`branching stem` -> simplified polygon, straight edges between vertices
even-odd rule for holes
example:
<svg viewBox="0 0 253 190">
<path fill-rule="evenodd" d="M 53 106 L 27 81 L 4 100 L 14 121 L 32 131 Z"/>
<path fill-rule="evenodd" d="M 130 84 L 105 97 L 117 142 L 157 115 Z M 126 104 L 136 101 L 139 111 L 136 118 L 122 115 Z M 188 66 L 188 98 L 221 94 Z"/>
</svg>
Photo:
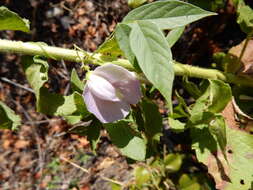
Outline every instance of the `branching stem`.
<svg viewBox="0 0 253 190">
<path fill-rule="evenodd" d="M 13 53 L 17 53 L 25 55 L 39 55 L 43 56 L 57 60 L 63 60 L 67 61 L 76 62 L 90 63 L 100 65 L 104 64 L 105 62 L 103 55 L 96 53 L 89 53 L 84 51 L 68 49 L 50 46 L 43 43 L 14 41 L 0 39 L 0 52 Z M 194 66 L 187 65 L 175 62 L 174 65 L 175 74 L 179 76 L 186 76 L 198 78 L 209 79 L 218 79 L 222 81 L 239 85 L 249 86 L 253 87 L 253 79 L 234 75 L 229 73 L 225 73 L 215 69 L 210 69 L 202 68 Z M 129 62 L 128 60 L 124 59 L 118 59 L 112 62 L 123 67 L 129 70 L 134 70 L 133 66 Z"/>
</svg>

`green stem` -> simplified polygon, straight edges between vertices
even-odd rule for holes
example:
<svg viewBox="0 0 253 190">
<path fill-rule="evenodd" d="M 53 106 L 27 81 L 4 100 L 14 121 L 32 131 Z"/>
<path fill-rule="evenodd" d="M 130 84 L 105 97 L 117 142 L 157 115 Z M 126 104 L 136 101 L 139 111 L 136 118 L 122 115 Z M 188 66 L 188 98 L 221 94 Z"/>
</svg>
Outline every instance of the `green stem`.
<svg viewBox="0 0 253 190">
<path fill-rule="evenodd" d="M 18 53 L 26 55 L 39 55 L 43 56 L 57 60 L 64 60 L 74 62 L 79 62 L 90 63 L 94 64 L 101 65 L 105 63 L 103 55 L 96 53 L 89 53 L 84 51 L 68 49 L 56 47 L 49 46 L 43 43 L 27 42 L 16 41 L 4 40 L 0 39 L 0 52 L 13 53 Z M 218 79 L 229 83 L 233 83 L 238 85 L 242 85 L 249 86 L 253 87 L 253 79 L 222 72 L 218 70 L 212 69 L 207 69 L 194 66 L 187 65 L 175 62 L 174 65 L 175 74 L 179 76 L 185 76 L 198 78 L 209 79 Z M 128 60 L 124 59 L 118 59 L 112 62 L 113 63 L 121 66 L 126 68 L 130 70 L 134 70 L 133 66 L 129 62 Z"/>
</svg>

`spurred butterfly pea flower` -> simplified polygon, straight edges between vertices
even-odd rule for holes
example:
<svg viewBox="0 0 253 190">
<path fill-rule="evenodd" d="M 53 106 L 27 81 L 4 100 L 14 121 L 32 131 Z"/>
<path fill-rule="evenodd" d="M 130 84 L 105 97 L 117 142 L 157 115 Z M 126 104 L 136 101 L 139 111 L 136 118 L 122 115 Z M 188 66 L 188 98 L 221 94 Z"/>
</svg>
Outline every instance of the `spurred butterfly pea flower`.
<svg viewBox="0 0 253 190">
<path fill-rule="evenodd" d="M 87 82 L 84 89 L 83 95 L 86 106 L 89 112 L 93 113 L 102 123 L 108 123 L 125 118 L 128 114 L 130 110 L 130 104 L 137 104 L 141 97 L 140 84 L 139 80 L 136 78 L 135 74 L 131 72 L 120 66 L 112 64 L 105 64 L 105 65 L 98 67 L 92 72 L 88 73 Z"/>
</svg>

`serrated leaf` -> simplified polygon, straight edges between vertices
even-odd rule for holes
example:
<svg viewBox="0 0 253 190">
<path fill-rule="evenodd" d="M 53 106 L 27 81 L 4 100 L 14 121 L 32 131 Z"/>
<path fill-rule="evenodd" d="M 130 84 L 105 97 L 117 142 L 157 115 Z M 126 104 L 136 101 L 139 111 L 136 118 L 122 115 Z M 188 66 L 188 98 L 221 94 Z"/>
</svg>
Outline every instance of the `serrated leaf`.
<svg viewBox="0 0 253 190">
<path fill-rule="evenodd" d="M 125 56 L 133 65 L 134 63 L 135 56 L 131 49 L 130 44 L 129 38 L 131 30 L 131 29 L 128 25 L 124 24 L 118 24 L 115 31 L 115 35 L 120 48 L 124 53 Z"/>
<path fill-rule="evenodd" d="M 163 34 L 156 26 L 156 25 L 151 22 L 147 21 L 136 21 L 132 26 L 132 30 L 130 34 L 130 45 L 138 61 L 139 66 L 147 78 L 154 86 L 154 87 L 158 89 L 165 98 L 169 105 L 171 111 L 172 109 L 171 96 L 174 77 L 174 71 L 172 63 L 172 57 L 170 49 Z"/>
<path fill-rule="evenodd" d="M 168 43 L 170 48 L 177 42 L 183 33 L 185 29 L 185 27 L 183 26 L 181 27 L 175 28 L 170 31 L 166 37 L 166 39 Z"/>
<path fill-rule="evenodd" d="M 170 29 L 177 28 L 183 26 L 207 16 L 215 15 L 216 14 L 202 9 L 193 5 L 181 1 L 173 0 L 166 0 L 164 1 L 157 1 L 137 8 L 128 13 L 128 15 L 123 19 L 123 23 L 127 23 L 136 21 L 141 20 L 147 20 L 156 24 L 161 29 Z"/>
<path fill-rule="evenodd" d="M 70 77 L 71 87 L 73 91 L 76 91 L 82 94 L 84 87 L 84 83 L 82 82 L 78 76 L 78 75 L 75 69 L 73 69 L 71 73 L 71 79 Z"/>
<path fill-rule="evenodd" d="M 119 148 L 123 155 L 124 155 L 132 159 L 141 161 L 145 159 L 146 153 L 146 147 L 144 139 L 143 139 L 137 135 L 135 133 L 130 127 L 128 122 L 124 121 L 120 121 L 116 123 L 109 123 L 104 125 L 106 129 L 109 134 L 110 138 L 115 145 Z"/>
<path fill-rule="evenodd" d="M 17 114 L 16 116 L 15 112 L 2 102 L 0 100 L 0 129 L 7 129 L 16 130 L 17 128 L 21 123 L 21 119 Z"/>
<path fill-rule="evenodd" d="M 23 19 L 16 14 L 16 13 L 9 10 L 8 8 L 1 6 L 0 9 L 0 30 L 17 30 L 29 33 L 30 31 L 29 21 L 27 19 Z"/>
<path fill-rule="evenodd" d="M 228 162 L 225 160 L 221 150 L 219 149 L 217 141 L 213 138 L 208 129 L 196 131 L 192 132 L 193 142 L 194 142 L 193 147 L 196 151 L 196 154 L 199 161 L 207 165 L 209 173 L 214 177 L 216 184 L 216 189 L 227 190 L 237 189 L 244 190 L 248 190 L 252 188 L 253 175 L 253 167 L 252 163 L 253 159 L 253 152 L 252 154 L 253 146 L 253 136 L 242 131 L 238 129 L 230 128 L 228 127 L 226 132 L 227 142 L 227 147 L 226 149 Z"/>
</svg>

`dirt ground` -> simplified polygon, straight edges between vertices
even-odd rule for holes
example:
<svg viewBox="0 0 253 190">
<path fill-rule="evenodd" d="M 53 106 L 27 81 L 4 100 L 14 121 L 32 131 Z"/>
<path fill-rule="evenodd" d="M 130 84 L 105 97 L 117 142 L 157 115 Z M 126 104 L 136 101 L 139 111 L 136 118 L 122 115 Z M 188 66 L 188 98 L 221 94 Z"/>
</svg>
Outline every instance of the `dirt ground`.
<svg viewBox="0 0 253 190">
<path fill-rule="evenodd" d="M 35 98 L 25 78 L 20 65 L 20 56 L 11 54 L 0 54 L 0 100 L 4 102 L 22 117 L 22 125 L 18 131 L 0 130 L 0 190 L 34 190 L 52 189 L 65 190 L 70 189 L 91 190 L 105 190 L 110 189 L 110 180 L 115 180 L 119 182 L 126 182 L 131 180 L 131 167 L 126 160 L 110 142 L 104 131 L 96 152 L 92 152 L 90 145 L 86 137 L 68 133 L 70 127 L 63 119 L 56 117 L 50 117 L 35 112 Z M 72 48 L 74 44 L 87 51 L 93 51 L 108 37 L 115 27 L 130 10 L 125 0 L 23 0 L 1 0 L 0 5 L 4 5 L 21 16 L 30 20 L 32 32 L 28 34 L 10 31 L 0 32 L 0 38 L 27 41 L 41 41 L 51 45 L 62 47 Z M 242 40 L 245 36 L 234 21 L 235 13 L 229 8 L 221 12 L 220 16 L 209 19 L 205 19 L 197 24 L 193 24 L 186 28 L 184 35 L 172 50 L 175 59 L 187 64 L 196 64 L 204 67 L 211 63 L 211 56 L 214 52 L 225 51 Z M 70 93 L 70 73 L 72 68 L 76 68 L 81 78 L 84 74 L 80 69 L 80 64 L 50 61 L 49 81 L 48 85 L 52 91 L 66 95 Z M 176 81 L 175 88 L 182 88 Z M 219 24 L 226 23 L 226 25 Z"/>
<path fill-rule="evenodd" d="M 0 190 L 16 189 L 20 190 L 35 189 L 80 189 L 84 190 L 93 189 L 110 189 L 110 179 L 121 181 L 128 181 L 131 177 L 129 172 L 131 168 L 126 161 L 110 143 L 105 133 L 98 147 L 96 154 L 91 151 L 90 145 L 86 138 L 66 132 L 72 127 L 68 125 L 60 118 L 50 118 L 35 111 L 35 96 L 29 91 L 29 87 L 20 66 L 20 57 L 14 54 L 0 55 L 1 68 L 0 66 L 0 100 L 5 102 L 21 116 L 23 124 L 18 131 L 0 130 Z M 83 1 L 77 0 L 54 0 L 50 1 L 42 0 L 8 0 L 0 2 L 0 5 L 3 5 L 16 12 L 21 16 L 30 20 L 32 32 L 31 34 L 27 34 L 9 31 L 0 33 L 0 37 L 6 39 L 29 41 L 42 41 L 48 44 L 63 47 L 73 47 L 74 44 L 83 49 L 89 51 L 94 51 L 110 34 L 113 30 L 115 26 L 129 10 L 126 1 L 122 0 L 87 0 Z M 68 94 L 70 90 L 69 85 L 71 69 L 75 67 L 79 72 L 80 76 L 84 75 L 77 64 L 62 62 L 50 62 L 50 86 L 51 90 L 64 94 Z"/>
</svg>

